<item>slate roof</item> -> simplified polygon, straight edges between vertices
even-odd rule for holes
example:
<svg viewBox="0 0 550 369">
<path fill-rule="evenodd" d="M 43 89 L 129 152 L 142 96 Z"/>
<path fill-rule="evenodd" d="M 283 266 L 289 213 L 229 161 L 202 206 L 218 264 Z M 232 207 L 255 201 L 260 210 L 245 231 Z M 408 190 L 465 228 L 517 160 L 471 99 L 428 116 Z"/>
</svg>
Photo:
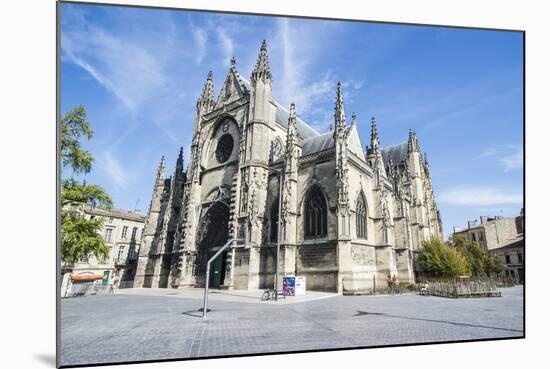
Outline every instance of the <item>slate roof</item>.
<svg viewBox="0 0 550 369">
<path fill-rule="evenodd" d="M 320 134 L 308 124 L 298 117 L 297 116 L 296 122 L 298 131 L 300 135 L 304 140 L 313 137 L 319 136 Z M 289 111 L 279 103 L 275 101 L 275 104 L 277 108 L 276 113 L 275 121 L 287 128 L 288 124 Z"/>
<path fill-rule="evenodd" d="M 508 242 L 508 243 L 502 246 L 495 248 L 491 249 L 491 251 L 500 250 L 507 250 L 519 248 L 524 248 L 524 240 L 523 236 L 510 240 L 504 242 Z"/>
<path fill-rule="evenodd" d="M 308 124 L 298 117 L 297 118 L 297 128 L 299 133 L 303 139 L 305 139 L 319 135 L 319 133 Z M 276 114 L 275 121 L 285 127 L 289 126 L 288 125 L 288 121 L 289 111 L 279 103 L 276 101 L 274 101 L 276 108 Z M 246 92 L 250 93 L 251 89 L 251 86 L 249 81 L 237 72 L 235 73 L 238 82 L 242 90 Z"/>
<path fill-rule="evenodd" d="M 146 218 L 143 214 L 135 212 L 128 211 L 123 209 L 116 208 L 106 209 L 95 207 L 88 206 L 85 210 L 86 213 L 103 216 L 132 220 L 140 222 L 145 222 Z"/>
<path fill-rule="evenodd" d="M 390 157 L 392 162 L 395 165 L 399 164 L 403 161 L 407 161 L 408 151 L 408 142 L 406 141 L 401 143 L 383 148 L 381 151 L 384 163 L 387 164 Z"/>
<path fill-rule="evenodd" d="M 308 139 L 304 140 L 304 145 L 302 151 L 303 156 L 318 152 L 320 152 L 328 149 L 334 147 L 334 143 L 333 132 L 329 130 L 329 132 L 312 137 Z"/>
</svg>

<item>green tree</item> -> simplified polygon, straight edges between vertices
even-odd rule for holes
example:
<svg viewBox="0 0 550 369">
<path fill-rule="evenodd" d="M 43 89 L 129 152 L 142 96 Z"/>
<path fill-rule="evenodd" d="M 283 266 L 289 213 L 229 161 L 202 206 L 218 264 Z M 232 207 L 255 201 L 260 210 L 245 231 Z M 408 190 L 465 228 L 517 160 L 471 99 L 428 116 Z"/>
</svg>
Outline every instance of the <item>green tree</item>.
<svg viewBox="0 0 550 369">
<path fill-rule="evenodd" d="M 485 267 L 485 263 L 487 255 L 486 254 L 478 242 L 466 240 L 463 236 L 458 236 L 453 239 L 453 244 L 465 257 L 468 263 L 468 268 L 473 276 L 483 276 L 486 272 Z"/>
<path fill-rule="evenodd" d="M 431 239 L 433 240 L 422 242 L 422 250 L 418 256 L 418 263 L 421 270 L 437 277 L 454 277 L 469 274 L 469 265 L 464 255 L 459 250 L 452 246 L 446 244 L 442 241 L 438 239 Z"/>
<path fill-rule="evenodd" d="M 100 186 L 81 183 L 75 179 L 74 175 L 91 172 L 94 159 L 92 155 L 81 147 L 81 138 L 91 139 L 93 135 L 91 126 L 87 119 L 87 114 L 84 106 L 78 106 L 65 114 L 61 120 L 61 159 L 62 169 L 70 168 L 72 172 L 70 177 L 62 180 L 61 199 L 61 255 L 62 261 L 68 264 L 72 264 L 91 254 L 95 255 L 99 260 L 108 256 L 109 250 L 104 241 L 101 233 L 103 222 L 102 218 L 92 219 L 86 219 L 83 215 L 83 209 L 84 205 L 100 206 L 110 208 L 112 204 L 112 199 Z"/>
<path fill-rule="evenodd" d="M 61 124 L 61 158 L 63 168 L 70 167 L 75 174 L 82 173 L 87 173 L 91 171 L 92 166 L 94 159 L 92 155 L 81 147 L 80 139 L 84 137 L 89 140 L 93 137 L 93 131 L 87 117 L 86 109 L 81 104 L 68 112 L 62 117 Z"/>
<path fill-rule="evenodd" d="M 486 254 L 484 260 L 485 269 L 487 276 L 491 277 L 493 276 L 504 272 L 504 265 L 502 261 L 499 257 L 492 255 Z"/>
</svg>

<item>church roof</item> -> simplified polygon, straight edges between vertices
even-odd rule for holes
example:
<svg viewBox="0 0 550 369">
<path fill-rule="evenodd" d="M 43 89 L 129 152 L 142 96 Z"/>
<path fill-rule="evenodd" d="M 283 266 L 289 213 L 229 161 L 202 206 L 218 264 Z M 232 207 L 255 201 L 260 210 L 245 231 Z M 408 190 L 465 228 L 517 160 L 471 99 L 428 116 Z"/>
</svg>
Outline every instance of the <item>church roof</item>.
<svg viewBox="0 0 550 369">
<path fill-rule="evenodd" d="M 306 155 L 314 153 L 323 151 L 328 149 L 334 147 L 334 143 L 333 132 L 329 130 L 329 132 L 312 137 L 304 141 L 304 145 L 302 151 L 302 155 Z"/>
<path fill-rule="evenodd" d="M 312 137 L 316 137 L 320 135 L 317 131 L 301 119 L 297 117 L 296 122 L 298 131 L 300 135 L 303 139 L 307 139 Z M 277 108 L 276 113 L 275 121 L 287 128 L 288 124 L 289 111 L 278 102 L 274 101 Z"/>
<path fill-rule="evenodd" d="M 407 141 L 401 143 L 383 148 L 381 151 L 384 163 L 388 164 L 388 159 L 391 158 L 392 163 L 395 165 L 399 164 L 402 162 L 407 160 L 408 154 L 408 145 Z"/>
<path fill-rule="evenodd" d="M 298 117 L 297 118 L 297 128 L 299 133 L 302 138 L 306 139 L 312 137 L 319 136 L 319 133 L 308 124 Z M 276 108 L 276 112 L 275 121 L 285 127 L 289 126 L 288 125 L 288 121 L 289 111 L 279 103 L 276 101 L 274 101 Z M 250 82 L 237 72 L 235 72 L 239 85 L 243 91 L 250 93 L 251 89 Z"/>
<path fill-rule="evenodd" d="M 243 91 L 248 93 L 251 91 L 251 87 L 250 82 L 246 79 L 239 73 L 236 70 L 235 72 L 235 76 L 237 77 L 237 81 L 239 84 L 239 85 Z"/>
</svg>

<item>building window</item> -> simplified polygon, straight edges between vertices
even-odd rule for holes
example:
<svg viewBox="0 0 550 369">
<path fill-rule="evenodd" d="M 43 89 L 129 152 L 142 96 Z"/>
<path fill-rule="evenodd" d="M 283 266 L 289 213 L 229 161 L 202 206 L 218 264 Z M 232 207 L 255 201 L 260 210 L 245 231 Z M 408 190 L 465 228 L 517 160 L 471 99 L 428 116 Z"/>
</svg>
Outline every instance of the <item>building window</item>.
<svg viewBox="0 0 550 369">
<path fill-rule="evenodd" d="M 135 246 L 130 246 L 128 253 L 128 259 L 131 261 L 135 260 L 137 258 L 137 254 L 136 251 Z"/>
<path fill-rule="evenodd" d="M 356 204 L 356 232 L 357 238 L 366 239 L 367 237 L 367 210 L 366 203 L 364 197 L 362 193 L 360 193 L 357 199 Z"/>
<path fill-rule="evenodd" d="M 471 235 L 472 241 L 476 241 L 476 237 L 475 233 L 471 233 Z"/>
<path fill-rule="evenodd" d="M 305 238 L 313 239 L 327 236 L 327 206 L 323 195 L 319 187 L 314 185 L 307 193 L 304 208 L 304 234 Z"/>
<path fill-rule="evenodd" d="M 119 261 L 123 260 L 124 250 L 124 246 L 120 246 L 119 249 L 117 258 Z"/>
<path fill-rule="evenodd" d="M 113 223 L 113 219 L 111 216 L 108 220 L 108 223 L 111 224 Z"/>
<path fill-rule="evenodd" d="M 479 241 L 484 241 L 484 235 L 485 234 L 481 233 L 479 235 Z"/>
<path fill-rule="evenodd" d="M 511 262 L 510 255 L 505 255 L 505 262 L 506 264 L 510 264 Z"/>
<path fill-rule="evenodd" d="M 231 155 L 233 150 L 234 142 L 233 137 L 229 134 L 224 134 L 219 140 L 217 145 L 215 154 L 216 158 L 219 163 L 223 163 L 228 160 Z"/>
<path fill-rule="evenodd" d="M 131 239 L 134 240 L 136 239 L 137 235 L 137 233 L 138 227 L 133 227 L 132 233 L 131 235 Z"/>
<path fill-rule="evenodd" d="M 105 231 L 105 242 L 110 243 L 112 238 L 112 230 L 114 229 L 110 228 L 107 228 Z"/>
<path fill-rule="evenodd" d="M 127 236 L 128 226 L 124 226 L 122 230 L 122 234 L 121 237 L 122 239 L 126 239 Z"/>
<path fill-rule="evenodd" d="M 521 264 L 523 263 L 523 257 L 521 253 L 518 253 L 517 255 L 518 263 Z"/>
<path fill-rule="evenodd" d="M 270 217 L 271 222 L 270 223 L 270 238 L 271 242 L 277 242 L 278 238 L 278 234 L 279 214 L 279 197 L 277 197 L 271 206 Z"/>
</svg>

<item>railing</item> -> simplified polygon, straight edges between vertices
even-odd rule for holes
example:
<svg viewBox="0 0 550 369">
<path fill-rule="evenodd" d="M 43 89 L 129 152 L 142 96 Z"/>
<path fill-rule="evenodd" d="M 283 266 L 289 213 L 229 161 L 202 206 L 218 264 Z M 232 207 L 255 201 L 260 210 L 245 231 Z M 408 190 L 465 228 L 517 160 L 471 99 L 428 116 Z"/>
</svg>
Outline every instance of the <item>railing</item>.
<svg viewBox="0 0 550 369">
<path fill-rule="evenodd" d="M 444 297 L 455 298 L 484 297 L 501 297 L 501 292 L 497 290 L 496 282 L 490 281 L 472 281 L 470 282 L 436 282 L 428 283 L 425 287 L 421 289 L 421 294 Z"/>
<path fill-rule="evenodd" d="M 80 297 L 92 295 L 105 295 L 113 293 L 113 286 L 111 285 L 96 284 L 86 283 L 73 283 L 70 288 L 65 297 Z"/>
</svg>

